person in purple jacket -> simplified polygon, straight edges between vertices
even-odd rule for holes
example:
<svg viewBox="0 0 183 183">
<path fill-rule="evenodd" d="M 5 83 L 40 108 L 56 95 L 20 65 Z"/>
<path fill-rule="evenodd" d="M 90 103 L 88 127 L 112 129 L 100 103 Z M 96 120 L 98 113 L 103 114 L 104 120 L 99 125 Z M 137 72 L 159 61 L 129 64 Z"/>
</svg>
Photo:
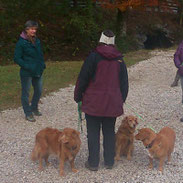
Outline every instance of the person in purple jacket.
<svg viewBox="0 0 183 183">
<path fill-rule="evenodd" d="M 183 40 L 179 45 L 174 55 L 174 61 L 175 65 L 178 69 L 178 73 L 180 76 L 181 85 L 182 91 L 182 104 L 183 102 Z M 179 120 L 182 122 L 183 122 L 183 117 Z"/>
<path fill-rule="evenodd" d="M 104 160 L 104 164 L 107 169 L 112 169 L 114 164 L 115 146 L 115 123 L 117 117 L 123 114 L 123 104 L 127 98 L 128 90 L 128 75 L 126 66 L 121 53 L 116 49 L 115 44 L 115 35 L 111 30 L 107 30 L 102 32 L 99 42 L 99 44 L 93 52 L 91 52 L 84 62 L 81 68 L 76 84 L 74 94 L 74 99 L 77 103 L 82 102 L 82 110 L 85 114 L 86 119 L 87 129 L 88 146 L 89 154 L 88 159 L 85 164 L 85 167 L 92 171 L 96 171 L 98 170 L 100 155 L 100 130 L 102 127 L 103 138 Z"/>
</svg>

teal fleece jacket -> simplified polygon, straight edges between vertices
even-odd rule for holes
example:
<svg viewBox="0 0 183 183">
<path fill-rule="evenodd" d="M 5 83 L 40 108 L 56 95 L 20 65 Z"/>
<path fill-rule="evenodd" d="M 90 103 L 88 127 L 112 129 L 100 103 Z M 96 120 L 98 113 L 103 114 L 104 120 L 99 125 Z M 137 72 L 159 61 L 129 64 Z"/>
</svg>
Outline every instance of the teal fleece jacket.
<svg viewBox="0 0 183 183">
<path fill-rule="evenodd" d="M 14 60 L 20 67 L 20 74 L 21 76 L 30 77 L 41 77 L 41 76 L 43 72 L 46 67 L 44 62 L 43 53 L 41 47 L 40 40 L 37 38 L 36 37 L 35 44 L 33 44 L 28 40 L 26 35 L 25 32 L 22 32 L 17 43 L 16 44 L 14 56 Z"/>
</svg>

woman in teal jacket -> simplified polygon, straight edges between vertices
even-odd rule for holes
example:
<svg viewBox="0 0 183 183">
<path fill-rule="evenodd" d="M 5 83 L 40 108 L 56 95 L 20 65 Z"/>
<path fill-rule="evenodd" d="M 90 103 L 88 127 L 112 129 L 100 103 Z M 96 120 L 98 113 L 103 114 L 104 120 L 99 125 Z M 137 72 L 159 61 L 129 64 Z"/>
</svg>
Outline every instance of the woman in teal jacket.
<svg viewBox="0 0 183 183">
<path fill-rule="evenodd" d="M 34 117 L 34 115 L 39 116 L 43 115 L 39 112 L 38 107 L 38 103 L 40 99 L 42 91 L 42 74 L 45 68 L 45 66 L 42 49 L 41 48 L 40 40 L 36 37 L 37 27 L 38 29 L 38 23 L 30 20 L 25 23 L 25 30 L 22 32 L 16 45 L 14 57 L 14 61 L 20 66 L 20 75 L 22 90 L 21 100 L 24 112 L 27 120 L 31 122 L 32 122 L 36 121 Z M 31 104 L 29 104 L 29 95 L 31 84 L 33 85 L 34 91 L 33 97 L 31 101 Z"/>
</svg>

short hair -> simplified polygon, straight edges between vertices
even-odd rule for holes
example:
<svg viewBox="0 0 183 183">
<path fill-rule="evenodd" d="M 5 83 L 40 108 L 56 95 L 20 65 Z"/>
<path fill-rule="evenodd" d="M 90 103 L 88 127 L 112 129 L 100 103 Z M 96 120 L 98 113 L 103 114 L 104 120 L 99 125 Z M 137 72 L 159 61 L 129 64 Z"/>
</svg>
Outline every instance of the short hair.
<svg viewBox="0 0 183 183">
<path fill-rule="evenodd" d="M 38 28 L 38 23 L 36 21 L 28 20 L 25 24 L 25 29 L 27 29 L 31 27 L 35 27 Z"/>
</svg>

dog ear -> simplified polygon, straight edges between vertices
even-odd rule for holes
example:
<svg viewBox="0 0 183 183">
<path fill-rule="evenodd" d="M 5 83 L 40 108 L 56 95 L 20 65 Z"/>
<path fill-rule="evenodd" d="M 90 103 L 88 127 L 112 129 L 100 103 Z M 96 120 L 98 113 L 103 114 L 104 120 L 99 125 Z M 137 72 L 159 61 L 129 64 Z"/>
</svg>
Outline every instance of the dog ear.
<svg viewBox="0 0 183 183">
<path fill-rule="evenodd" d="M 162 144 L 161 141 L 158 145 L 158 147 L 161 147 Z"/>
<path fill-rule="evenodd" d="M 74 129 L 72 133 L 74 137 L 80 136 L 80 132 L 75 130 Z"/>
<path fill-rule="evenodd" d="M 68 143 L 68 139 L 64 133 L 63 135 L 59 137 L 58 141 L 63 143 L 65 143 L 63 144 Z"/>
<path fill-rule="evenodd" d="M 138 125 L 138 120 L 139 119 L 135 118 L 136 125 Z"/>
<path fill-rule="evenodd" d="M 124 119 L 124 121 L 128 121 L 128 117 L 127 115 Z"/>
<path fill-rule="evenodd" d="M 121 122 L 121 123 L 120 127 L 124 126 L 127 120 L 127 117 L 124 117 Z"/>
</svg>

